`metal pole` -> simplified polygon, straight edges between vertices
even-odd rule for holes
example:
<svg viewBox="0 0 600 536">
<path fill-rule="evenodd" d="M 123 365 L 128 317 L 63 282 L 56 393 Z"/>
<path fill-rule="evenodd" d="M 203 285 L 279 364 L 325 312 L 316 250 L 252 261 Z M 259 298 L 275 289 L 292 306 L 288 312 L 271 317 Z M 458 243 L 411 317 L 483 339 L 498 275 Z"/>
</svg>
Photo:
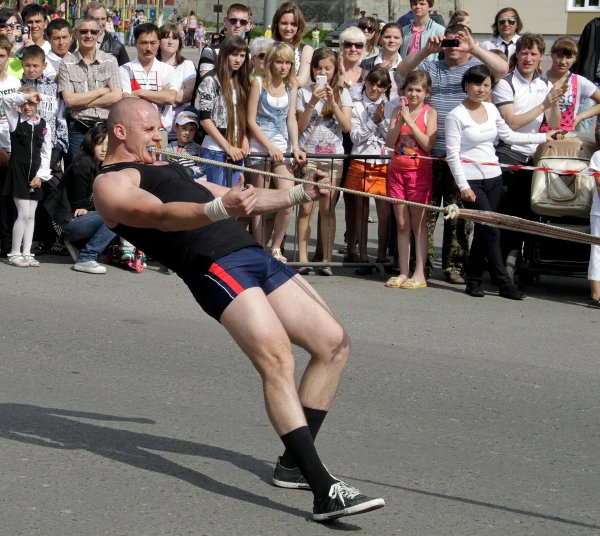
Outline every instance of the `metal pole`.
<svg viewBox="0 0 600 536">
<path fill-rule="evenodd" d="M 263 17 L 264 21 L 264 29 L 263 34 L 266 30 L 268 25 L 270 24 L 277 9 L 277 0 L 264 0 L 264 13 Z"/>
</svg>

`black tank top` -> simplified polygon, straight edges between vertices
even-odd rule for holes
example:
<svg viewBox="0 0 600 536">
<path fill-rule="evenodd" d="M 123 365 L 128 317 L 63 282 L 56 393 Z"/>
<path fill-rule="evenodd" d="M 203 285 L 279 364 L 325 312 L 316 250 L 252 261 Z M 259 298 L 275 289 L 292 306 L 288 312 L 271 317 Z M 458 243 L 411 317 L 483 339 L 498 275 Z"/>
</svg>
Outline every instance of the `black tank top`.
<svg viewBox="0 0 600 536">
<path fill-rule="evenodd" d="M 175 271 L 184 279 L 204 273 L 213 262 L 230 253 L 249 246 L 258 246 L 249 234 L 243 230 L 235 219 L 229 218 L 192 230 L 166 232 L 150 228 L 138 228 L 120 224 L 113 229 L 115 233 L 131 242 L 149 256 Z M 100 174 L 131 168 L 138 170 L 140 174 L 140 188 L 158 197 L 163 203 L 174 202 L 192 202 L 204 204 L 215 198 L 211 192 L 191 179 L 185 169 L 177 163 L 171 163 L 164 165 L 153 165 L 134 163 L 119 163 L 101 167 Z"/>
</svg>

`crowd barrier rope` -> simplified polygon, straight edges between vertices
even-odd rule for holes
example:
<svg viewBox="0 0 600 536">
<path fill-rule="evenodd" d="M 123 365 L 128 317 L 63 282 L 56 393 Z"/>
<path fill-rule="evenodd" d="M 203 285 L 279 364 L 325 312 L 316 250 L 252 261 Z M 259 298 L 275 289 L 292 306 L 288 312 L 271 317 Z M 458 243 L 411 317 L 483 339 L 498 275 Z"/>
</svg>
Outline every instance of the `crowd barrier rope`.
<svg viewBox="0 0 600 536">
<path fill-rule="evenodd" d="M 544 237 L 575 242 L 600 245 L 600 237 L 568 228 L 494 212 L 460 208 L 456 205 L 449 205 L 445 207 L 439 207 L 351 189 L 329 184 L 323 184 L 323 189 L 385 201 L 396 204 L 402 204 L 434 212 L 443 213 L 445 219 L 463 218 L 482 224 Z M 267 177 L 289 180 L 299 184 L 313 185 L 314 181 L 275 173 L 270 171 L 256 169 L 227 162 L 221 162 L 183 153 L 179 153 L 149 146 L 148 151 L 171 158 L 182 158 L 191 159 L 200 163 L 220 166 L 227 169 L 241 171 L 242 173 L 257 174 Z M 373 159 L 387 159 L 382 155 L 365 155 L 307 154 L 308 160 L 325 159 L 335 160 L 354 159 L 362 161 Z M 515 168 L 511 165 L 494 163 L 476 162 L 467 160 L 464 162 L 485 165 L 494 165 Z M 561 170 L 556 172 L 562 174 L 582 174 L 576 170 Z M 554 171 L 550 168 L 534 168 L 530 166 L 523 166 L 524 169 L 538 169 L 546 171 Z M 268 155 L 252 154 L 252 157 L 268 157 Z M 424 157 L 433 160 L 445 160 L 444 158 Z M 600 173 L 590 173 L 594 176 L 600 176 Z M 283 155 L 289 157 L 294 155 Z"/>
</svg>

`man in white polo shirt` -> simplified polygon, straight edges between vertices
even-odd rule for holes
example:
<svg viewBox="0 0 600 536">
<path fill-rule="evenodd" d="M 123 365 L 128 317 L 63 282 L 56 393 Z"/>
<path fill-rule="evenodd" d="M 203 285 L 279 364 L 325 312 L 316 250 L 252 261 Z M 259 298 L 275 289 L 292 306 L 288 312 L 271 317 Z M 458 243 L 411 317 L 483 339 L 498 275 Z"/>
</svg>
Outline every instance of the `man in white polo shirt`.
<svg viewBox="0 0 600 536">
<path fill-rule="evenodd" d="M 515 69 L 496 83 L 493 92 L 493 101 L 502 116 L 512 130 L 523 133 L 538 133 L 544 117 L 552 129 L 559 127 L 561 115 L 558 103 L 564 88 L 553 88 L 552 84 L 542 77 L 540 64 L 545 52 L 545 43 L 543 37 L 539 34 L 524 33 L 517 43 L 515 53 L 517 60 Z M 503 169 L 503 183 L 505 191 L 505 197 L 499 212 L 527 218 L 533 218 L 530 202 L 532 171 L 517 169 Z M 499 142 L 496 151 L 501 164 L 533 165 L 532 158 L 538 144 L 517 144 L 509 145 Z M 503 253 L 505 257 L 512 249 L 521 249 L 523 234 L 504 230 L 502 236 Z"/>
<path fill-rule="evenodd" d="M 123 97 L 129 97 L 134 96 L 145 100 L 151 103 L 159 110 L 162 126 L 167 132 L 171 131 L 173 120 L 173 108 L 181 83 L 174 67 L 155 59 L 160 44 L 158 27 L 151 23 L 138 24 L 134 31 L 135 46 L 137 51 L 137 58 L 125 64 L 120 67 L 120 74 L 123 91 Z"/>
</svg>

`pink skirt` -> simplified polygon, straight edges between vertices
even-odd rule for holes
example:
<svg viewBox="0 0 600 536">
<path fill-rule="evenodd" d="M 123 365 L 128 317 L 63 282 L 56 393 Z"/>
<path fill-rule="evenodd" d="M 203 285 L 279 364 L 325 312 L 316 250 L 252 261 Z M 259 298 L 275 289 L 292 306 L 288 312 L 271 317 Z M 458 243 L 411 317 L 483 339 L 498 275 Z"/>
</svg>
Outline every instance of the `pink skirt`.
<svg viewBox="0 0 600 536">
<path fill-rule="evenodd" d="M 389 171 L 387 185 L 387 195 L 390 197 L 426 204 L 430 202 L 432 195 L 433 175 L 431 166 L 424 167 L 418 170 L 405 171 L 400 169 L 394 169 L 392 165 Z"/>
</svg>

